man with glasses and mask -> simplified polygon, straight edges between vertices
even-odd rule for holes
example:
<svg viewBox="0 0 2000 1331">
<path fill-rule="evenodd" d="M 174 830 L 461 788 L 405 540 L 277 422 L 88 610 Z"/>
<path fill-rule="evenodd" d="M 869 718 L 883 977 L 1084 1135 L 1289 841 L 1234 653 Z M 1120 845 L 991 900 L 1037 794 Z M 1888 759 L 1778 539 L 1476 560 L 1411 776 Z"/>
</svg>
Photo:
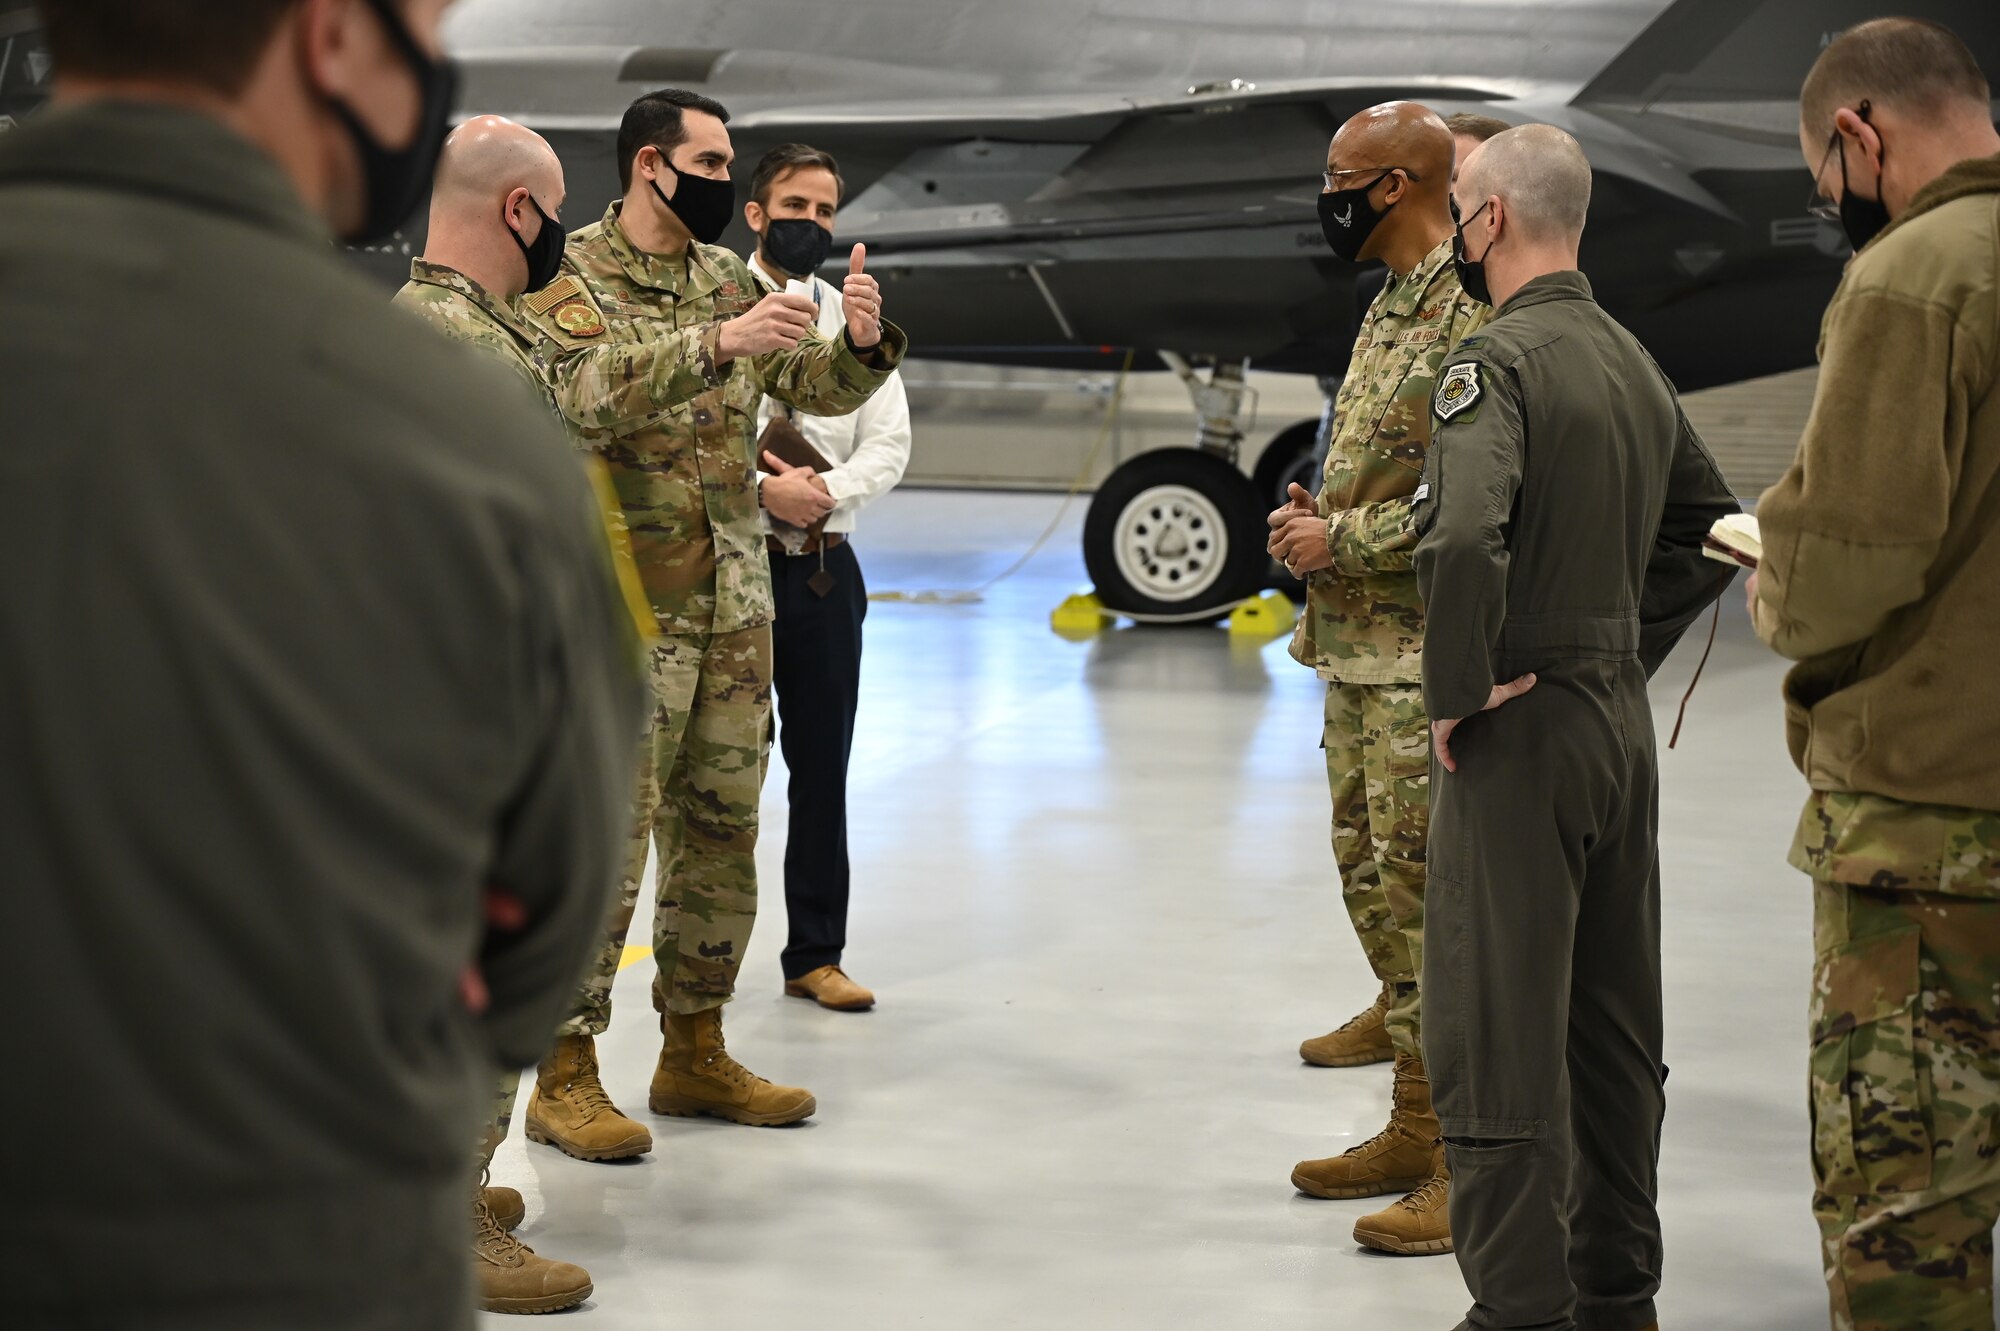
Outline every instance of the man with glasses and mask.
<svg viewBox="0 0 2000 1331">
<path fill-rule="evenodd" d="M 1884 18 L 1840 34 L 1820 56 L 1801 90 L 1801 143 L 1823 215 L 1839 222 L 1857 251 L 1824 318 L 1817 397 L 1792 469 L 1757 505 L 1764 553 L 1748 592 L 1752 618 L 1763 640 L 1797 663 L 1784 684 L 1790 752 L 1811 788 L 1789 861 L 1813 880 L 1817 961 L 1811 1001 L 1814 1198 L 1835 1328 L 1986 1331 L 1994 1325 L 1993 1227 L 2000 1214 L 2000 1164 L 1992 1134 L 2000 1081 L 2000 699 L 1995 597 L 2000 581 L 2000 153 L 1987 80 L 1962 40 L 1933 22 Z"/>
<path fill-rule="evenodd" d="M 722 1038 L 721 1008 L 731 998 L 756 915 L 758 807 L 770 736 L 773 602 L 756 470 L 757 412 L 767 394 L 803 412 L 833 416 L 856 410 L 891 378 L 907 340 L 881 317 L 881 289 L 856 260 L 843 285 L 845 324 L 833 339 L 820 335 L 811 298 L 763 290 L 742 259 L 715 244 L 736 212 L 726 109 L 700 94 L 671 89 L 642 96 L 626 111 L 617 142 L 624 197 L 568 243 L 565 273 L 522 306 L 561 350 L 548 372 L 558 405 L 608 467 L 631 534 L 634 557 L 661 636 L 650 657 L 653 700 L 625 869 L 623 919 L 634 909 L 650 846 L 657 847 L 653 1000 L 665 1037 L 648 1098 L 652 1112 L 770 1127 L 799 1122 L 817 1109 L 811 1093 L 757 1077 L 731 1057 Z M 633 344 L 678 361 L 644 401 L 616 398 L 592 368 L 593 348 Z M 575 1010 L 563 1034 L 593 1035 L 607 1029 L 609 990 Z"/>
<path fill-rule="evenodd" d="M 1463 291 L 1451 261 L 1448 189 L 1455 154 L 1452 133 L 1436 114 L 1418 104 L 1393 101 L 1349 119 L 1331 142 L 1318 212 L 1334 254 L 1349 262 L 1382 259 L 1391 275 L 1364 318 L 1339 396 L 1322 490 L 1317 499 L 1295 484 L 1287 504 L 1270 515 L 1270 552 L 1307 583 L 1307 603 L 1290 651 L 1328 683 L 1323 744 L 1333 803 L 1332 841 L 1345 906 L 1382 990 L 1374 1006 L 1340 1028 L 1300 1046 L 1306 1062 L 1338 1068 L 1394 1059 L 1394 1106 L 1386 1130 L 1337 1157 L 1299 1163 L 1291 1180 L 1305 1194 L 1332 1200 L 1403 1194 L 1392 1206 L 1358 1221 L 1354 1238 L 1365 1246 L 1404 1255 L 1451 1251 L 1443 1167 L 1421 1048 L 1419 995 L 1429 773 L 1428 731 L 1419 688 L 1423 614 L 1411 561 L 1416 539 L 1411 510 L 1430 440 L 1432 392 L 1446 353 L 1491 313 Z"/>
<path fill-rule="evenodd" d="M 32 1274 L 9 1298 L 8 1325 L 33 1329 L 141 1325 L 172 1331 L 471 1325 L 466 1146 L 484 1113 L 474 1087 L 541 1054 L 603 925 L 625 814 L 642 685 L 591 486 L 545 406 L 518 375 L 464 354 L 386 303 L 330 242 L 385 240 L 423 195 L 448 123 L 453 78 L 436 53 L 444 0 L 43 0 L 57 80 L 51 109 L 0 141 L 0 377 L 0 688 L 21 703 L 0 716 L 0 859 L 8 869 L 0 977 L 10 1011 L 61 1010 L 62 1021 L 18 1022 L 17 1049 L 56 1115 L 40 1145 L 9 1155 L 4 1243 Z"/>
<path fill-rule="evenodd" d="M 805 415 L 768 396 L 759 407 L 760 432 L 782 416 L 832 468 L 820 474 L 767 459 L 776 472 L 761 482 L 761 502 L 774 524 L 769 546 L 776 615 L 774 692 L 780 720 L 778 737 L 790 775 L 785 884 L 789 938 L 781 959 L 786 993 L 840 1012 L 872 1008 L 874 993 L 851 980 L 843 967 L 851 874 L 847 841 L 847 772 L 856 718 L 867 591 L 851 539 L 858 511 L 896 486 L 909 462 L 912 430 L 904 385 L 897 373 L 857 411 L 837 418 Z M 810 286 L 822 335 L 837 338 L 846 320 L 840 289 L 815 275 L 831 254 L 834 226 L 844 187 L 835 158 L 805 144 L 783 144 L 767 152 L 752 176 L 746 220 L 759 242 L 748 266 L 767 290 L 782 290 L 793 280 Z"/>
</svg>

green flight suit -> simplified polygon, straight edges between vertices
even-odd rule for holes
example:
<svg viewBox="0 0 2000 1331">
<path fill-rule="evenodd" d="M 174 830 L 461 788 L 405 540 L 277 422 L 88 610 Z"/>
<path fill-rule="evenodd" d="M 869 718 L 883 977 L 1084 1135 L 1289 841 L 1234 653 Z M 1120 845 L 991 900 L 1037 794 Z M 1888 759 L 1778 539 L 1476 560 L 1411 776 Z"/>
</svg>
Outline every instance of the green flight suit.
<svg viewBox="0 0 2000 1331">
<path fill-rule="evenodd" d="M 1654 1321 L 1662 1253 L 1656 1205 L 1658 1140 L 1664 1112 L 1655 736 L 1645 683 L 1689 624 L 1729 581 L 1730 571 L 1699 553 L 1711 524 L 1739 507 L 1646 351 L 1595 304 L 1584 276 L 1571 270 L 1532 280 L 1447 362 L 1433 405 L 1439 422 L 1416 511 L 1422 538 L 1415 559 L 1427 613 L 1423 666 L 1425 704 L 1433 720 L 1461 720 L 1449 743 L 1457 772 L 1433 764 L 1424 1046 L 1452 1174 L 1450 1218 L 1459 1264 L 1474 1299 L 1470 1327 L 1636 1331 Z M 1494 686 L 1534 672 L 1534 689 L 1491 712 L 1483 710 Z"/>
</svg>

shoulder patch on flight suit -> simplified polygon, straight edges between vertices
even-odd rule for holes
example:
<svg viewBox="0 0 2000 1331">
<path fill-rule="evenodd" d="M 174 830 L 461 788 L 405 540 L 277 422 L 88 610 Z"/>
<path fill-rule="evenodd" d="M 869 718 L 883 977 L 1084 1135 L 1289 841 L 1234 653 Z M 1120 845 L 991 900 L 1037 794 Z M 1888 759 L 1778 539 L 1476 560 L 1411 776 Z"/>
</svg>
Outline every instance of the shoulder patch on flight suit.
<svg viewBox="0 0 2000 1331">
<path fill-rule="evenodd" d="M 1433 411 L 1441 421 L 1447 421 L 1475 406 L 1482 394 L 1479 362 L 1470 361 L 1451 366 L 1441 375 L 1434 395 Z"/>
</svg>

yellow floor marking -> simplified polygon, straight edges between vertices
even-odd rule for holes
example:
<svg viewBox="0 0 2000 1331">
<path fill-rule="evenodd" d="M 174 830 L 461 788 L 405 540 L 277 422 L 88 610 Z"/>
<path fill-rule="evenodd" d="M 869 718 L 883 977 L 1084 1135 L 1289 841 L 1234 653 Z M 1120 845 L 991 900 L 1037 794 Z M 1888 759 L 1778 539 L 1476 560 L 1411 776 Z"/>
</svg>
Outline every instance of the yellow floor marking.
<svg viewBox="0 0 2000 1331">
<path fill-rule="evenodd" d="M 628 944 L 625 948 L 618 967 L 620 971 L 652 955 L 652 948 L 648 945 L 638 945 Z"/>
</svg>

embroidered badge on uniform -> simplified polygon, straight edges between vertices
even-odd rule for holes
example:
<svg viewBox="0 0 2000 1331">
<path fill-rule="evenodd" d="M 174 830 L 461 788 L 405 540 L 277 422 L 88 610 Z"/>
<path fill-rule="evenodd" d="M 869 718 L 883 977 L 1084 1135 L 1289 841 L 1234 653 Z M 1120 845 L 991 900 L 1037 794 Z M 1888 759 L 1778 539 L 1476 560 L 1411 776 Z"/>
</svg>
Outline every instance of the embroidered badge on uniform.
<svg viewBox="0 0 2000 1331">
<path fill-rule="evenodd" d="M 583 338 L 598 336 L 606 331 L 604 323 L 596 310 L 586 301 L 581 298 L 575 298 L 557 307 L 552 316 L 556 325 L 572 336 Z"/>
<path fill-rule="evenodd" d="M 1465 362 L 1451 367 L 1441 376 L 1434 396 L 1433 411 L 1440 420 L 1448 421 L 1472 407 L 1478 402 L 1482 392 L 1477 362 Z"/>
<path fill-rule="evenodd" d="M 581 281 L 573 274 L 561 274 L 557 280 L 541 290 L 523 297 L 523 304 L 536 315 L 545 315 L 559 304 L 584 294 L 585 289 Z"/>
</svg>

